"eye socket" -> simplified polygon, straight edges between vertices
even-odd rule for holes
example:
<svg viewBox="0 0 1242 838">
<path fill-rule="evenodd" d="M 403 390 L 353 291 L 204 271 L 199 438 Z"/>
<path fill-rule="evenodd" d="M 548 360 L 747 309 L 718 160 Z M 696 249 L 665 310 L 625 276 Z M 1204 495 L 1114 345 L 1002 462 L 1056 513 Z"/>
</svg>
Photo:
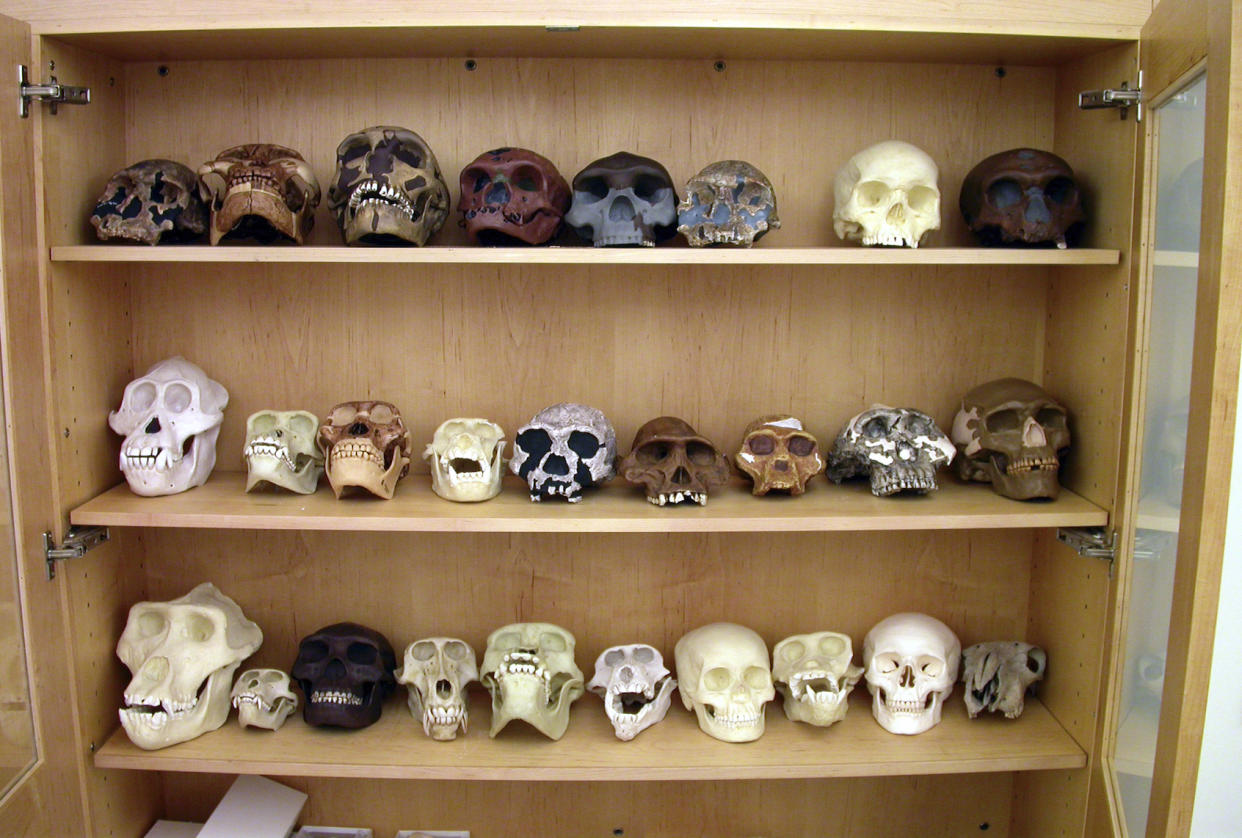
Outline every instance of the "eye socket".
<svg viewBox="0 0 1242 838">
<path fill-rule="evenodd" d="M 271 430 L 276 427 L 276 416 L 272 413 L 264 413 L 256 416 L 251 420 L 250 427 L 252 433 L 263 433 Z"/>
<path fill-rule="evenodd" d="M 767 669 L 756 666 L 751 666 L 746 669 L 743 675 L 743 679 L 747 685 L 756 690 L 766 688 L 770 681 L 770 673 Z"/>
<path fill-rule="evenodd" d="M 526 453 L 530 459 L 537 462 L 552 449 L 552 441 L 547 432 L 540 428 L 531 428 L 519 433 L 515 441 L 515 446 L 521 451 Z"/>
<path fill-rule="evenodd" d="M 288 424 L 291 429 L 295 432 L 308 435 L 314 432 L 317 427 L 317 423 L 308 416 L 301 414 L 296 414 L 291 417 Z"/>
<path fill-rule="evenodd" d="M 646 201 L 653 203 L 663 199 L 668 189 L 667 185 L 658 177 L 651 175 L 640 175 L 635 179 L 633 190 L 636 196 Z"/>
<path fill-rule="evenodd" d="M 446 656 L 455 661 L 465 661 L 470 655 L 470 649 L 465 643 L 458 641 L 451 641 L 444 644 L 443 649 Z"/>
<path fill-rule="evenodd" d="M 139 616 L 137 620 L 137 624 L 140 634 L 144 637 L 153 637 L 161 634 L 166 631 L 167 625 L 167 621 L 163 615 L 157 612 L 151 611 L 147 611 Z"/>
<path fill-rule="evenodd" d="M 175 413 L 181 413 L 190 406 L 193 400 L 193 394 L 189 387 L 179 383 L 173 383 L 166 386 L 163 396 L 163 404 L 169 410 Z"/>
<path fill-rule="evenodd" d="M 468 182 L 473 181 L 472 192 L 477 193 L 482 191 L 490 185 L 491 181 L 490 175 L 486 172 L 480 169 L 470 169 L 462 180 Z"/>
<path fill-rule="evenodd" d="M 694 464 L 702 466 L 708 466 L 713 464 L 716 460 L 716 452 L 712 447 L 703 443 L 691 441 L 687 444 L 686 449 L 687 458 Z"/>
<path fill-rule="evenodd" d="M 393 155 L 394 157 L 412 168 L 419 169 L 423 168 L 423 155 L 418 149 L 408 144 L 399 144 L 396 149 Z"/>
<path fill-rule="evenodd" d="M 945 671 L 945 662 L 937 658 L 925 657 L 921 657 L 918 661 L 918 667 L 922 674 L 933 678 L 938 677 Z"/>
<path fill-rule="evenodd" d="M 496 648 L 502 650 L 507 650 L 515 648 L 520 644 L 521 640 L 520 634 L 516 632 L 506 632 L 496 637 L 492 645 Z"/>
<path fill-rule="evenodd" d="M 328 418 L 329 422 L 335 426 L 346 426 L 352 423 L 359 413 L 354 405 L 343 404 L 334 408 Z"/>
<path fill-rule="evenodd" d="M 597 177 L 590 177 L 580 180 L 574 200 L 579 200 L 585 203 L 595 203 L 603 199 L 609 194 L 610 188 L 604 179 Z"/>
<path fill-rule="evenodd" d="M 773 437 L 767 434 L 760 434 L 751 437 L 747 442 L 747 448 L 754 454 L 764 456 L 772 454 L 775 449 L 775 441 Z"/>
<path fill-rule="evenodd" d="M 877 655 L 873 660 L 873 665 L 876 670 L 883 674 L 888 674 L 897 670 L 900 666 L 900 661 L 893 655 L 885 654 L 887 655 Z"/>
<path fill-rule="evenodd" d="M 985 421 L 988 431 L 992 433 L 1000 433 L 1020 430 L 1023 422 L 1017 410 L 1007 409 L 995 412 L 987 416 Z"/>
<path fill-rule="evenodd" d="M 644 664 L 651 663 L 654 659 L 654 654 L 651 649 L 644 647 L 639 647 L 633 650 L 633 659 L 638 662 Z"/>
<path fill-rule="evenodd" d="M 1054 203 L 1062 205 L 1070 203 L 1077 197 L 1077 188 L 1073 181 L 1066 177 L 1056 177 L 1044 187 L 1044 193 L 1047 198 Z"/>
<path fill-rule="evenodd" d="M 609 666 L 614 667 L 623 662 L 625 658 L 624 653 L 620 650 L 615 650 L 615 649 L 606 653 L 604 659 L 604 663 Z"/>
<path fill-rule="evenodd" d="M 127 396 L 130 410 L 145 411 L 153 405 L 158 393 L 157 389 L 154 384 L 148 381 L 142 381 L 130 386 Z"/>
<path fill-rule="evenodd" d="M 1066 427 L 1066 418 L 1063 412 L 1053 407 L 1044 407 L 1037 411 L 1035 418 L 1038 423 L 1045 428 L 1062 429 Z"/>
<path fill-rule="evenodd" d="M 928 212 L 934 209 L 939 197 L 934 190 L 924 186 L 915 186 L 908 191 L 907 196 L 907 202 L 911 209 L 920 213 Z"/>
<path fill-rule="evenodd" d="M 180 629 L 181 636 L 192 642 L 204 642 L 211 638 L 215 632 L 215 624 L 208 618 L 199 614 L 190 614 L 183 619 Z"/>
<path fill-rule="evenodd" d="M 540 635 L 540 649 L 553 652 L 564 652 L 567 648 L 567 644 L 564 637 L 556 633 L 545 632 Z"/>
<path fill-rule="evenodd" d="M 423 662 L 429 661 L 435 657 L 436 651 L 436 647 L 434 643 L 426 641 L 420 641 L 412 646 L 409 651 L 410 655 L 417 660 Z"/>
<path fill-rule="evenodd" d="M 793 641 L 784 645 L 781 650 L 781 657 L 788 662 L 793 662 L 800 659 L 805 656 L 806 650 L 805 644 L 800 641 Z"/>
<path fill-rule="evenodd" d="M 370 421 L 375 424 L 385 425 L 393 422 L 396 418 L 396 414 L 393 408 L 389 405 L 380 403 L 373 406 L 370 411 Z"/>
<path fill-rule="evenodd" d="M 821 654 L 834 657 L 843 654 L 846 648 L 845 643 L 841 638 L 835 637 L 823 637 L 819 642 L 818 646 Z"/>
<path fill-rule="evenodd" d="M 794 456 L 803 457 L 809 456 L 815 452 L 817 445 L 815 440 L 807 436 L 795 435 L 789 438 L 788 443 L 788 449 Z"/>
<path fill-rule="evenodd" d="M 583 460 L 589 460 L 597 454 L 601 446 L 599 440 L 591 434 L 576 430 L 571 432 L 566 445 Z"/>
<path fill-rule="evenodd" d="M 363 157 L 371 151 L 370 143 L 364 140 L 352 144 L 338 154 L 339 162 L 343 165 L 349 164 L 357 161 Z"/>
<path fill-rule="evenodd" d="M 635 451 L 635 458 L 640 464 L 651 466 L 660 464 L 670 456 L 670 446 L 664 442 L 657 441 L 644 444 Z"/>
<path fill-rule="evenodd" d="M 702 677 L 702 682 L 705 688 L 712 691 L 722 691 L 728 689 L 733 680 L 731 673 L 725 668 L 718 667 L 709 670 L 704 673 Z"/>
<path fill-rule="evenodd" d="M 543 179 L 540 173 L 536 169 L 524 167 L 515 171 L 512 176 L 511 181 L 515 187 L 521 190 L 529 192 L 538 192 L 542 187 L 543 183 Z"/>
<path fill-rule="evenodd" d="M 271 670 L 260 673 L 259 680 L 268 684 L 275 684 L 283 681 L 282 672 Z"/>
<path fill-rule="evenodd" d="M 328 647 L 326 643 L 321 640 L 315 639 L 311 639 L 303 642 L 300 646 L 298 660 L 310 663 L 318 662 L 326 659 L 328 655 Z"/>
<path fill-rule="evenodd" d="M 886 203 L 891 199 L 892 189 L 885 183 L 878 181 L 866 181 L 858 184 L 855 188 L 855 194 L 858 201 L 864 208 L 873 208 Z"/>
<path fill-rule="evenodd" d="M 877 416 L 867 421 L 863 426 L 861 432 L 863 436 L 873 439 L 883 438 L 889 435 L 890 431 L 890 424 L 888 418 L 881 416 Z"/>
<path fill-rule="evenodd" d="M 346 654 L 346 658 L 352 663 L 362 665 L 371 665 L 376 663 L 379 657 L 378 650 L 375 646 L 369 644 L 354 642 L 347 647 Z"/>
<path fill-rule="evenodd" d="M 1020 185 L 1012 179 L 1002 178 L 992 183 L 986 191 L 988 202 L 995 208 L 1001 210 L 1007 209 L 1021 202 L 1023 191 Z"/>
</svg>

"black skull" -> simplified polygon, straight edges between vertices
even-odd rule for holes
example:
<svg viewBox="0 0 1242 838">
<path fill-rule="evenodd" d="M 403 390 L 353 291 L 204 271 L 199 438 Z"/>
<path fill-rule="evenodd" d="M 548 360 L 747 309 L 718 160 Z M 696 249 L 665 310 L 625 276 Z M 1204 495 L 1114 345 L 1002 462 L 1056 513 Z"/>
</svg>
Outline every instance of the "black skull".
<svg viewBox="0 0 1242 838">
<path fill-rule="evenodd" d="M 345 622 L 326 627 L 302 639 L 291 673 L 305 695 L 304 718 L 309 725 L 356 729 L 369 726 L 380 718 L 383 701 L 395 688 L 395 653 L 388 640 L 380 633 L 362 625 Z"/>
</svg>

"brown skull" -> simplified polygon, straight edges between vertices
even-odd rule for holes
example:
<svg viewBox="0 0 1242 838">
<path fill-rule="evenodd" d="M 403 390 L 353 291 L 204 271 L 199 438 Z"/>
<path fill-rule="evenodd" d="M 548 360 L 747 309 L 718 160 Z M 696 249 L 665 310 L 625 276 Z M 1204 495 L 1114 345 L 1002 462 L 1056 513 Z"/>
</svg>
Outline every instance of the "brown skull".
<svg viewBox="0 0 1242 838">
<path fill-rule="evenodd" d="M 968 226 L 985 245 L 1054 243 L 1061 249 L 1076 242 L 1085 218 L 1079 189 L 1072 170 L 1065 160 L 1052 153 L 1028 148 L 1017 148 L 993 155 L 978 163 L 968 174 L 963 182 L 959 198 L 960 208 Z"/>
<path fill-rule="evenodd" d="M 291 675 L 304 693 L 304 720 L 311 726 L 331 726 L 355 729 L 367 727 L 380 719 L 384 700 L 395 690 L 395 653 L 387 638 L 378 631 L 359 624 L 346 622 L 327 626 L 301 640 L 297 657 L 291 669 Z"/>
<path fill-rule="evenodd" d="M 729 468 L 725 455 L 719 452 L 714 444 L 700 435 L 682 419 L 664 416 L 649 421 L 638 430 L 631 451 L 621 462 L 620 473 L 628 482 L 645 485 L 647 499 L 654 505 L 663 506 L 689 501 L 705 506 L 710 489 L 723 487 L 729 479 Z"/>
<path fill-rule="evenodd" d="M 326 462 L 325 470 L 337 499 L 347 487 L 360 487 L 384 499 L 392 499 L 397 481 L 408 472 L 410 439 L 398 409 L 390 403 L 379 401 L 354 401 L 339 404 L 331 410 L 319 429 L 317 439 L 319 447 L 324 451 Z"/>
<path fill-rule="evenodd" d="M 198 172 L 200 196 L 209 204 L 211 213 L 210 243 L 216 246 L 225 235 L 271 241 L 281 234 L 302 245 L 313 224 L 315 208 L 319 205 L 321 191 L 313 171 L 298 152 L 278 145 L 261 143 L 236 146 L 220 152 L 215 159 L 200 166 Z"/>
<path fill-rule="evenodd" d="M 773 187 L 767 177 L 753 165 L 741 160 L 727 160 L 711 163 L 686 183 L 686 197 L 678 206 L 679 232 L 683 233 L 691 246 L 700 247 L 720 244 L 749 247 L 769 230 L 780 228 Z"/>
<path fill-rule="evenodd" d="M 460 177 L 460 208 L 466 230 L 472 240 L 484 245 L 545 244 L 560 232 L 563 216 L 570 205 L 570 186 L 548 159 L 530 150 L 519 148 L 500 148 L 483 153 L 462 170 Z"/>
<path fill-rule="evenodd" d="M 772 415 L 758 418 L 747 426 L 740 450 L 735 456 L 735 465 L 753 479 L 753 495 L 762 496 L 773 490 L 787 491 L 794 495 L 802 495 L 808 481 L 826 467 L 816 438 L 804 430 L 801 421 L 788 415 Z"/>
<path fill-rule="evenodd" d="M 207 211 L 199 197 L 195 173 L 182 164 L 167 159 L 148 159 L 116 172 L 105 187 L 90 218 L 99 239 L 121 238 L 153 245 L 163 242 L 181 242 L 196 239 L 206 231 Z"/>
<path fill-rule="evenodd" d="M 676 235 L 678 198 L 667 169 L 655 160 L 625 152 L 619 152 L 590 164 L 574 177 L 572 204 L 564 219 L 580 237 L 593 242 L 595 247 L 640 245 L 649 246 Z"/>
</svg>

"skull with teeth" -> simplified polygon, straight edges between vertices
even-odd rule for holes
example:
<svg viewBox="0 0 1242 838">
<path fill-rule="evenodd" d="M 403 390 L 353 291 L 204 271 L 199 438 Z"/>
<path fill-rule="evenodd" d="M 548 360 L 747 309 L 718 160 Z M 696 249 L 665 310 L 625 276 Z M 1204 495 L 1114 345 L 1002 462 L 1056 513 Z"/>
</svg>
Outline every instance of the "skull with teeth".
<svg viewBox="0 0 1242 838">
<path fill-rule="evenodd" d="M 848 696 L 861 677 L 864 669 L 852 663 L 852 644 L 849 636 L 836 632 L 823 631 L 787 637 L 773 648 L 773 674 L 777 689 L 784 697 L 784 712 L 790 720 L 825 727 L 843 719 L 848 709 Z"/>
<path fill-rule="evenodd" d="M 411 714 L 421 720 L 425 735 L 439 741 L 455 740 L 459 729 L 463 735 L 467 732 L 468 714 L 466 691 L 468 684 L 478 679 L 477 659 L 473 648 L 463 640 L 444 637 L 432 637 L 415 641 L 406 648 L 403 668 L 396 673 L 397 682 L 405 685 L 409 688 L 408 703 Z"/>
<path fill-rule="evenodd" d="M 684 635 L 675 646 L 675 659 L 683 704 L 687 710 L 694 709 L 701 730 L 714 738 L 728 742 L 743 742 L 757 740 L 765 730 L 765 705 L 776 696 L 766 645 L 757 632 L 735 623 L 713 623 L 698 628 Z"/>
<path fill-rule="evenodd" d="M 487 420 L 475 418 L 456 418 L 445 421 L 435 431 L 432 442 L 426 446 L 423 456 L 430 466 L 432 488 L 437 495 L 448 500 L 463 502 L 485 501 L 499 494 L 504 470 L 503 452 L 505 447 L 504 432 L 500 426 Z"/>
<path fill-rule="evenodd" d="M 379 401 L 354 401 L 335 405 L 319 428 L 317 443 L 325 451 L 326 464 L 325 469 L 336 497 L 340 498 L 347 488 L 360 487 L 384 499 L 391 499 L 395 491 L 395 484 L 408 472 L 410 440 L 399 411 L 391 403 Z"/>
<path fill-rule="evenodd" d="M 304 717 L 307 724 L 355 729 L 369 726 L 381 717 L 383 701 L 395 688 L 395 655 L 389 641 L 377 631 L 358 624 L 346 622 L 328 626 L 302 639 L 291 673 L 305 696 Z"/>
<path fill-rule="evenodd" d="M 780 228 L 772 185 L 766 176 L 751 164 L 738 160 L 724 160 L 709 165 L 687 182 L 686 197 L 678 206 L 678 230 L 683 233 L 691 246 L 728 245 L 749 247 L 769 230 Z"/>
<path fill-rule="evenodd" d="M 245 617 L 237 603 L 209 583 L 202 583 L 184 596 L 168 602 L 140 602 L 131 607 L 124 631 L 115 651 L 134 676 L 125 690 L 120 720 L 130 740 L 140 748 L 152 750 L 187 741 L 222 726 L 229 715 L 231 677 L 243 660 L 258 650 L 263 638 L 260 628 Z"/>
<path fill-rule="evenodd" d="M 283 411 L 263 410 L 252 414 L 247 421 L 247 435 L 243 453 L 248 472 L 246 492 L 264 483 L 282 487 L 301 494 L 310 494 L 314 492 L 324 469 L 324 458 L 315 441 L 319 422 L 315 415 L 306 411 Z"/>
<path fill-rule="evenodd" d="M 595 247 L 640 245 L 649 247 L 676 235 L 678 198 L 671 178 L 665 167 L 655 160 L 625 152 L 618 152 L 590 164 L 574 177 L 572 204 L 564 219 L 582 239 L 592 241 Z"/>
<path fill-rule="evenodd" d="M 663 720 L 670 706 L 672 693 L 678 684 L 664 664 L 661 652 L 645 643 L 610 647 L 600 654 L 596 662 L 594 675 L 586 688 L 604 698 L 605 710 L 617 737 L 624 741 L 631 740 L 645 729 Z"/>
<path fill-rule="evenodd" d="M 90 220 L 100 240 L 116 238 L 138 241 L 150 245 L 166 242 L 192 241 L 205 233 L 207 225 L 207 210 L 199 196 L 195 172 L 180 163 L 163 159 L 152 159 L 139 162 L 118 172 L 109 180 L 92 213 Z"/>
<path fill-rule="evenodd" d="M 238 677 L 231 695 L 233 707 L 238 709 L 239 724 L 243 727 L 252 726 L 275 731 L 281 727 L 289 715 L 297 709 L 298 699 L 292 690 L 289 675 L 276 669 L 252 669 L 244 672 Z"/>
<path fill-rule="evenodd" d="M 198 173 L 200 195 L 210 208 L 210 243 L 216 246 L 225 236 L 252 237 L 268 242 L 282 235 L 301 245 L 313 226 L 315 209 L 321 200 L 320 186 L 311 168 L 297 151 L 274 144 L 261 143 L 237 146 L 220 152 L 215 159 L 199 166 Z"/>
<path fill-rule="evenodd" d="M 837 173 L 834 181 L 835 207 L 833 215 L 835 233 L 843 240 L 860 241 L 863 245 L 901 246 L 917 248 L 926 234 L 940 228 L 940 197 L 937 165 L 927 153 L 912 144 L 897 140 L 888 140 L 868 147 L 854 155 Z"/>
<path fill-rule="evenodd" d="M 489 635 L 481 670 L 481 682 L 489 691 L 492 701 L 492 716 L 489 734 L 493 738 L 513 719 L 524 720 L 551 739 L 559 740 L 568 728 L 570 705 L 584 694 L 583 674 L 574 661 L 575 637 L 561 627 L 547 623 L 514 623 L 497 629 Z"/>
<path fill-rule="evenodd" d="M 944 703 L 951 693 L 959 671 L 961 647 L 956 635 L 941 621 L 921 613 L 899 613 L 880 621 L 865 636 L 863 648 L 864 676 L 873 698 L 872 711 L 877 722 L 889 732 L 897 734 L 919 734 L 939 724 Z"/>
<path fill-rule="evenodd" d="M 562 497 L 572 504 L 581 501 L 583 490 L 607 481 L 615 475 L 616 436 L 613 427 L 601 411 L 588 406 L 572 403 L 561 403 L 544 409 L 535 415 L 528 424 L 518 429 L 515 439 L 515 453 L 509 464 L 511 471 L 527 482 L 531 500 L 537 502 L 545 498 Z"/>
<path fill-rule="evenodd" d="M 710 440 L 700 435 L 683 419 L 664 416 L 652 419 L 639 428 L 630 451 L 620 464 L 619 471 L 628 482 L 644 485 L 647 499 L 652 505 L 663 506 L 687 502 L 705 505 L 710 491 L 725 485 L 730 477 L 727 459 Z"/>
<path fill-rule="evenodd" d="M 753 480 L 753 495 L 762 496 L 773 490 L 786 491 L 794 495 L 802 495 L 809 480 L 824 469 L 825 463 L 816 438 L 804 430 L 800 420 L 786 414 L 760 417 L 747 426 L 741 447 L 735 456 L 736 466 Z"/>
<path fill-rule="evenodd" d="M 935 476 L 938 468 L 951 462 L 955 453 L 954 446 L 929 415 L 916 410 L 876 405 L 852 418 L 840 433 L 828 458 L 827 476 L 835 482 L 859 475 L 869 475 L 872 493 L 879 498 L 904 491 L 924 494 L 937 488 Z"/>
<path fill-rule="evenodd" d="M 460 177 L 460 208 L 465 228 L 471 239 L 485 245 L 544 244 L 554 238 L 561 229 L 563 217 L 570 204 L 570 189 L 564 178 L 548 159 L 530 150 L 519 148 L 500 148 L 483 153 L 462 171 Z"/>
<path fill-rule="evenodd" d="M 1033 683 L 1043 678 L 1046 671 L 1047 657 L 1043 649 L 1024 642 L 1014 641 L 995 641 L 976 644 L 964 650 L 962 657 L 962 680 L 965 686 L 964 698 L 970 718 L 975 718 L 981 711 L 1002 712 L 1006 718 L 1014 719 L 1020 716 L 1024 708 L 1024 696 Z"/>
</svg>

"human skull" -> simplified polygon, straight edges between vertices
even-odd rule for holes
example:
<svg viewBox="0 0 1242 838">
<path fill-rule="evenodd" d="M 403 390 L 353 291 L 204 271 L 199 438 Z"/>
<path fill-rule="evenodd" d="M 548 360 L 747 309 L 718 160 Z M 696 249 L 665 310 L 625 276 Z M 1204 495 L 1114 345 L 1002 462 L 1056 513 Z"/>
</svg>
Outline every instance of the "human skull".
<svg viewBox="0 0 1242 838">
<path fill-rule="evenodd" d="M 647 499 L 652 505 L 662 506 L 688 502 L 705 505 L 710 491 L 725 485 L 729 477 L 729 467 L 725 457 L 711 441 L 700 435 L 684 420 L 674 417 L 663 416 L 652 419 L 639 428 L 630 451 L 620 464 L 619 471 L 628 482 L 644 485 Z"/>
<path fill-rule="evenodd" d="M 955 449 L 948 436 L 943 433 L 930 416 L 917 410 L 876 405 L 852 418 L 838 436 L 828 456 L 827 476 L 837 483 L 857 475 L 869 475 L 872 494 L 878 497 L 888 496 L 902 491 L 924 494 L 937 489 L 936 470 L 954 459 Z"/>
<path fill-rule="evenodd" d="M 397 408 L 390 403 L 379 401 L 352 401 L 335 405 L 319 427 L 317 441 L 326 458 L 325 472 L 338 500 L 348 487 L 360 487 L 384 499 L 392 499 L 397 481 L 408 472 L 410 444 L 409 433 Z"/>
<path fill-rule="evenodd" d="M 964 395 L 952 429 L 952 440 L 960 452 L 955 466 L 963 480 L 989 482 L 998 494 L 1014 499 L 1055 498 L 1059 492 L 1058 474 L 1061 457 L 1071 443 L 1066 410 L 1039 386 L 1021 379 L 1005 378 L 981 384 Z"/>
<path fill-rule="evenodd" d="M 625 152 L 619 152 L 595 161 L 574 176 L 572 204 L 564 219 L 582 239 L 592 241 L 595 247 L 637 245 L 650 246 L 676 235 L 678 198 L 671 178 L 664 166 L 654 160 Z"/>
<path fill-rule="evenodd" d="M 570 705 L 584 694 L 583 674 L 574 661 L 575 638 L 569 631 L 549 623 L 528 622 L 510 624 L 497 629 L 489 635 L 481 668 L 481 682 L 491 694 L 492 706 L 490 736 L 495 737 L 513 718 L 525 721 L 553 740 L 559 740 L 568 728 Z"/>
<path fill-rule="evenodd" d="M 316 437 L 319 421 L 313 413 L 298 410 L 292 411 L 261 410 L 251 415 L 247 421 L 247 432 L 243 455 L 247 468 L 247 493 L 263 483 L 282 487 L 301 494 L 313 494 L 324 470 L 324 457 L 317 447 Z"/>
<path fill-rule="evenodd" d="M 162 242 L 178 242 L 191 241 L 201 236 L 207 229 L 207 210 L 199 196 L 195 173 L 182 164 L 167 159 L 147 159 L 119 171 L 110 178 L 97 202 L 90 218 L 99 240 L 118 238 L 154 245 Z"/>
<path fill-rule="evenodd" d="M 498 148 L 483 153 L 462 170 L 460 177 L 460 209 L 466 231 L 472 240 L 484 245 L 546 244 L 560 232 L 564 216 L 571 203 L 570 187 L 551 161 L 539 154 L 523 148 Z"/>
<path fill-rule="evenodd" d="M 835 207 L 833 215 L 835 233 L 843 240 L 860 241 L 864 245 L 904 246 L 917 248 L 927 233 L 940 228 L 940 200 L 937 165 L 928 154 L 910 143 L 890 140 L 875 144 L 855 154 L 837 173 L 834 181 Z"/>
<path fill-rule="evenodd" d="M 1058 248 L 1064 248 L 1076 242 L 1085 219 L 1080 193 L 1072 170 L 1065 160 L 1052 153 L 1029 148 L 1016 148 L 987 157 L 970 170 L 963 182 L 959 197 L 959 205 L 968 227 L 986 245 L 1038 244 L 1055 243 Z"/>
<path fill-rule="evenodd" d="M 848 709 L 848 696 L 863 674 L 863 668 L 852 664 L 852 642 L 848 635 L 830 631 L 822 631 L 791 636 L 777 643 L 773 650 L 773 676 L 776 688 L 784 697 L 784 711 L 789 720 L 825 727 L 843 719 Z"/>
<path fill-rule="evenodd" d="M 701 730 L 714 738 L 728 742 L 743 742 L 757 740 L 765 730 L 765 704 L 775 698 L 775 690 L 766 645 L 760 635 L 751 629 L 734 623 L 720 622 L 699 627 L 685 634 L 675 645 L 675 662 L 683 704 L 687 710 L 694 709 Z"/>
<path fill-rule="evenodd" d="M 751 164 L 738 160 L 726 160 L 710 164 L 687 182 L 686 197 L 678 206 L 678 231 L 683 233 L 691 246 L 725 244 L 749 247 L 769 230 L 780 227 L 772 185 L 766 176 Z"/>
<path fill-rule="evenodd" d="M 735 457 L 735 465 L 753 480 L 753 495 L 762 496 L 773 490 L 787 491 L 794 495 L 802 495 L 809 480 L 824 469 L 825 463 L 816 438 L 804 430 L 801 421 L 789 415 L 771 415 L 758 418 L 747 426 L 740 448 Z"/>
<path fill-rule="evenodd" d="M 313 226 L 315 210 L 321 199 L 320 186 L 311 168 L 297 151 L 274 144 L 261 143 L 236 146 L 220 152 L 215 159 L 200 166 L 198 170 L 199 189 L 202 199 L 209 204 L 211 213 L 210 243 L 215 246 L 227 235 L 271 241 L 281 234 L 301 245 Z"/>
<path fill-rule="evenodd" d="M 476 418 L 456 418 L 447 420 L 438 427 L 423 454 L 423 459 L 429 463 L 433 491 L 444 499 L 461 502 L 473 502 L 487 500 L 499 494 L 504 467 L 503 455 L 505 444 L 503 428 L 487 420 Z"/>
<path fill-rule="evenodd" d="M 572 403 L 561 403 L 544 409 L 535 415 L 528 424 L 518 429 L 514 444 L 515 452 L 509 464 L 512 471 L 528 483 L 531 500 L 537 502 L 549 497 L 563 497 L 572 504 L 581 500 L 583 490 L 607 481 L 615 475 L 616 437 L 613 427 L 601 411 L 588 406 Z"/>
<path fill-rule="evenodd" d="M 466 691 L 468 684 L 478 680 L 477 658 L 474 649 L 463 640 L 444 637 L 431 637 L 412 642 L 405 650 L 403 668 L 396 672 L 396 682 L 408 686 L 408 704 L 411 714 L 421 721 L 426 735 L 438 741 L 455 740 L 459 729 L 463 735 L 467 732 L 468 710 Z"/>
<path fill-rule="evenodd" d="M 957 637 L 943 622 L 924 614 L 907 612 L 893 615 L 877 623 L 865 636 L 863 647 L 864 676 L 873 698 L 872 707 L 873 716 L 884 729 L 896 734 L 919 734 L 939 724 L 944 703 L 951 693 L 959 671 L 961 647 Z"/>
<path fill-rule="evenodd" d="M 1001 712 L 1009 719 L 1019 718 L 1024 708 L 1024 696 L 1033 683 L 1043 678 L 1046 671 L 1047 657 L 1043 649 L 1023 642 L 994 641 L 976 644 L 964 650 L 962 657 L 962 680 L 965 686 L 964 697 L 969 716 L 973 719 L 982 711 Z"/>
<path fill-rule="evenodd" d="M 665 666 L 662 655 L 658 650 L 648 644 L 631 644 L 609 647 L 597 658 L 593 677 L 586 688 L 603 698 L 606 714 L 618 738 L 624 741 L 632 740 L 642 731 L 664 719 L 671 703 L 672 692 L 678 685 Z"/>
<path fill-rule="evenodd" d="M 327 626 L 302 639 L 291 673 L 305 696 L 304 719 L 308 725 L 356 729 L 369 726 L 381 717 L 383 701 L 395 688 L 395 656 L 389 641 L 377 631 L 355 623 L 345 622 Z"/>
<path fill-rule="evenodd" d="M 178 356 L 154 364 L 145 374 L 126 385 L 120 409 L 109 413 L 109 427 L 125 438 L 121 445 L 119 464 L 132 491 L 143 496 L 169 495 L 204 484 L 214 467 L 216 455 L 215 445 L 229 396 L 225 387 L 208 377 L 202 368 Z"/>
<path fill-rule="evenodd" d="M 275 731 L 281 727 L 289 715 L 297 709 L 298 700 L 291 688 L 290 677 L 284 672 L 274 669 L 251 669 L 244 672 L 238 677 L 231 694 L 232 706 L 238 709 L 238 719 L 242 727 L 252 726 Z"/>
<path fill-rule="evenodd" d="M 116 647 L 117 654 L 133 676 L 124 692 L 124 706 L 119 710 L 120 721 L 130 740 L 141 749 L 153 750 L 189 740 L 224 725 L 229 713 L 232 676 L 242 661 L 259 649 L 263 638 L 261 628 L 246 618 L 237 603 L 206 581 L 182 597 L 166 602 L 140 602 L 130 607 L 126 625 Z"/>
</svg>

